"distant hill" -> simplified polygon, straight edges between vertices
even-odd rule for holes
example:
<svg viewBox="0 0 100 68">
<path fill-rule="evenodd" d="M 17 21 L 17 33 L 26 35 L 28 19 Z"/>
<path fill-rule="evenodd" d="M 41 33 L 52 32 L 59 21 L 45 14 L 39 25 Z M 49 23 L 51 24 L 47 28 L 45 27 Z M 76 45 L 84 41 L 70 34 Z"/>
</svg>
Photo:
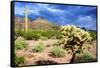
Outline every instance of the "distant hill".
<svg viewBox="0 0 100 68">
<path fill-rule="evenodd" d="M 47 21 L 46 19 L 42 17 L 40 17 L 36 18 L 37 19 L 30 21 L 32 20 L 28 19 L 28 27 L 29 29 L 40 30 L 53 30 L 61 28 L 57 25 L 53 23 L 49 22 L 48 23 L 48 19 Z M 15 17 L 15 28 L 22 28 L 22 29 L 26 27 L 24 27 L 25 23 L 25 19 L 23 18 Z"/>
<path fill-rule="evenodd" d="M 60 26 L 58 26 L 58 25 L 48 21 L 48 20 L 42 17 L 37 17 L 36 19 L 32 20 L 28 19 L 28 27 L 29 29 L 40 30 L 59 30 Z M 23 18 L 21 17 L 15 17 L 15 28 L 20 29 L 18 28 L 24 29 L 25 27 L 25 20 L 23 16 Z M 90 30 L 83 27 L 78 27 L 86 31 L 92 32 L 96 32 L 96 30 Z"/>
</svg>

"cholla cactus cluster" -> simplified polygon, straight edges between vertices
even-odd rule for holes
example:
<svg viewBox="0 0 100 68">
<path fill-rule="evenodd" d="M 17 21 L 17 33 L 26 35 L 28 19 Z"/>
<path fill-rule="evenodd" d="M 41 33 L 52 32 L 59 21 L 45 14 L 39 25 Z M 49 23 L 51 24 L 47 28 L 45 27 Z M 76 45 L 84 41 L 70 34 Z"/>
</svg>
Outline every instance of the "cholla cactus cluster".
<svg viewBox="0 0 100 68">
<path fill-rule="evenodd" d="M 90 33 L 84 30 L 81 29 L 73 25 L 66 25 L 61 27 L 62 40 L 60 41 L 60 44 L 63 44 L 64 48 L 69 48 L 72 49 L 72 52 L 74 52 L 74 50 L 77 48 L 78 51 L 82 48 L 82 46 L 85 43 L 89 41 L 91 41 L 91 38 L 89 33 Z M 77 47 L 78 47 L 78 48 Z"/>
</svg>

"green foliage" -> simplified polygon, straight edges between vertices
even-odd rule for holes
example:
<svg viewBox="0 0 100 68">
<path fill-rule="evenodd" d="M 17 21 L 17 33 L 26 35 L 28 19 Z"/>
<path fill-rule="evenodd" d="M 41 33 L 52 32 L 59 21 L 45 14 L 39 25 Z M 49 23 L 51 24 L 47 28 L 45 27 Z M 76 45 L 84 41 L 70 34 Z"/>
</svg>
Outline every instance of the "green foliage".
<svg viewBox="0 0 100 68">
<path fill-rule="evenodd" d="M 25 63 L 25 57 L 23 56 L 15 56 L 15 65 L 18 66 Z"/>
<path fill-rule="evenodd" d="M 62 38 L 61 34 L 62 35 L 60 30 L 56 31 L 55 32 L 56 39 L 61 39 Z"/>
<path fill-rule="evenodd" d="M 27 34 L 25 31 L 21 30 L 16 30 L 15 35 L 16 33 L 16 37 L 21 36 L 28 40 L 33 40 L 31 39 L 37 40 L 42 38 L 40 37 L 44 37 L 49 39 L 50 38 L 56 37 L 57 39 L 60 38 L 60 32 L 52 30 L 47 31 L 33 30 L 28 30 Z"/>
<path fill-rule="evenodd" d="M 18 38 L 18 36 L 23 36 L 25 32 L 26 31 L 20 30 L 15 30 L 15 34 Z"/>
<path fill-rule="evenodd" d="M 17 30 L 15 31 L 16 37 L 22 36 L 23 37 L 28 40 L 33 40 L 31 39 L 37 40 L 42 38 L 40 37 L 44 37 L 49 39 L 50 38 L 57 37 L 55 38 L 60 39 L 61 38 L 60 34 L 61 35 L 59 31 L 57 30 L 43 30 L 45 31 L 37 30 L 30 30 L 32 29 L 28 30 L 27 34 L 24 30 Z"/>
<path fill-rule="evenodd" d="M 45 48 L 46 47 L 42 44 L 37 44 L 39 45 L 35 45 L 32 50 L 34 51 L 32 52 L 42 52 Z"/>
<path fill-rule="evenodd" d="M 49 38 L 41 36 L 40 39 L 43 40 L 47 40 Z"/>
<path fill-rule="evenodd" d="M 15 34 L 17 35 L 15 36 L 21 36 L 28 40 L 32 40 L 32 39 L 36 40 L 40 38 L 40 34 L 37 32 L 32 30 L 28 30 L 27 34 L 25 31 L 21 30 L 16 30 Z"/>
<path fill-rule="evenodd" d="M 84 53 L 81 55 L 77 55 L 74 62 L 76 63 L 89 62 L 95 62 L 96 61 L 96 57 L 95 59 L 90 53 Z"/>
<path fill-rule="evenodd" d="M 32 31 L 28 31 L 28 32 L 24 34 L 24 38 L 28 40 L 33 40 L 31 39 L 38 40 L 40 38 L 40 34 Z"/>
<path fill-rule="evenodd" d="M 96 31 L 89 31 L 90 34 L 92 38 L 92 40 L 96 40 Z"/>
<path fill-rule="evenodd" d="M 16 39 L 15 44 L 15 48 L 16 50 L 20 50 L 24 48 L 26 48 L 27 44 L 27 43 L 22 37 L 18 37 L 20 38 Z"/>
<path fill-rule="evenodd" d="M 56 36 L 56 32 L 54 31 L 46 31 L 39 33 L 42 34 L 40 35 L 48 38 L 48 39 L 53 37 Z"/>
<path fill-rule="evenodd" d="M 55 57 L 61 57 L 65 56 L 65 50 L 61 48 L 58 46 L 54 46 L 51 51 L 51 55 Z"/>
</svg>

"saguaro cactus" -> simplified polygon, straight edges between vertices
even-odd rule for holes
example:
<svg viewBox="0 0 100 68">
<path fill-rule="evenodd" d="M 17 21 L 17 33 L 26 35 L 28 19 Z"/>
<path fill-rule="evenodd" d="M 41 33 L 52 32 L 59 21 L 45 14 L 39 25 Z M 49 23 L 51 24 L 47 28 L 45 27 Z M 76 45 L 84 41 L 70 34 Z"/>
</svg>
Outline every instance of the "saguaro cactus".
<svg viewBox="0 0 100 68">
<path fill-rule="evenodd" d="M 27 33 L 28 29 L 28 9 L 26 5 L 25 10 L 25 30 Z"/>
<path fill-rule="evenodd" d="M 75 57 L 77 53 L 80 53 L 84 50 L 82 48 L 84 43 L 89 42 L 87 41 L 91 41 L 91 38 L 89 32 L 88 32 L 77 27 L 73 25 L 69 25 L 65 26 L 62 26 L 61 28 L 62 40 L 59 42 L 65 47 L 63 48 L 68 49 L 72 51 L 72 57 L 73 55 L 71 62 L 72 63 L 73 62 Z"/>
</svg>

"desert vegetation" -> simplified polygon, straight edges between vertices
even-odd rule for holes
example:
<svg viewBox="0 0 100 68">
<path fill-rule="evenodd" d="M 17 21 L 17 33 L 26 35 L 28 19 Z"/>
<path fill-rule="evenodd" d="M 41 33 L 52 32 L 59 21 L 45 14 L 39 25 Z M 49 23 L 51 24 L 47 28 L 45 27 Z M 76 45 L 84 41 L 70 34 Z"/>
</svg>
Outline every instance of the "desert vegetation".
<svg viewBox="0 0 100 68">
<path fill-rule="evenodd" d="M 96 30 L 97 24 L 96 26 L 97 7 L 95 6 L 88 6 L 76 5 L 50 4 L 34 3 L 36 4 L 28 3 L 16 2 L 14 8 L 15 6 L 14 13 L 14 21 L 16 22 L 12 22 L 15 24 L 14 35 L 15 35 L 14 40 L 14 51 L 15 55 L 13 60 L 15 60 L 15 64 L 16 66 L 33 65 L 41 65 L 60 64 L 75 63 L 79 63 L 96 62 L 97 60 L 97 37 L 97 28 Z"/>
<path fill-rule="evenodd" d="M 46 23 L 46 25 L 49 24 L 49 26 L 46 30 L 42 28 L 45 27 L 45 24 L 42 24 L 42 27 L 36 27 L 35 25 L 35 29 L 33 28 L 29 28 L 27 32 L 21 27 L 20 29 L 18 28 L 15 29 L 15 58 L 15 62 L 16 66 L 31 65 L 51 64 L 74 63 L 92 62 L 93 62 L 97 61 L 96 56 L 96 31 L 93 31 L 85 30 L 74 25 L 71 25 L 57 26 L 50 23 Z M 39 24 L 38 22 L 37 24 Z M 17 25 L 18 27 L 18 24 Z"/>
</svg>

